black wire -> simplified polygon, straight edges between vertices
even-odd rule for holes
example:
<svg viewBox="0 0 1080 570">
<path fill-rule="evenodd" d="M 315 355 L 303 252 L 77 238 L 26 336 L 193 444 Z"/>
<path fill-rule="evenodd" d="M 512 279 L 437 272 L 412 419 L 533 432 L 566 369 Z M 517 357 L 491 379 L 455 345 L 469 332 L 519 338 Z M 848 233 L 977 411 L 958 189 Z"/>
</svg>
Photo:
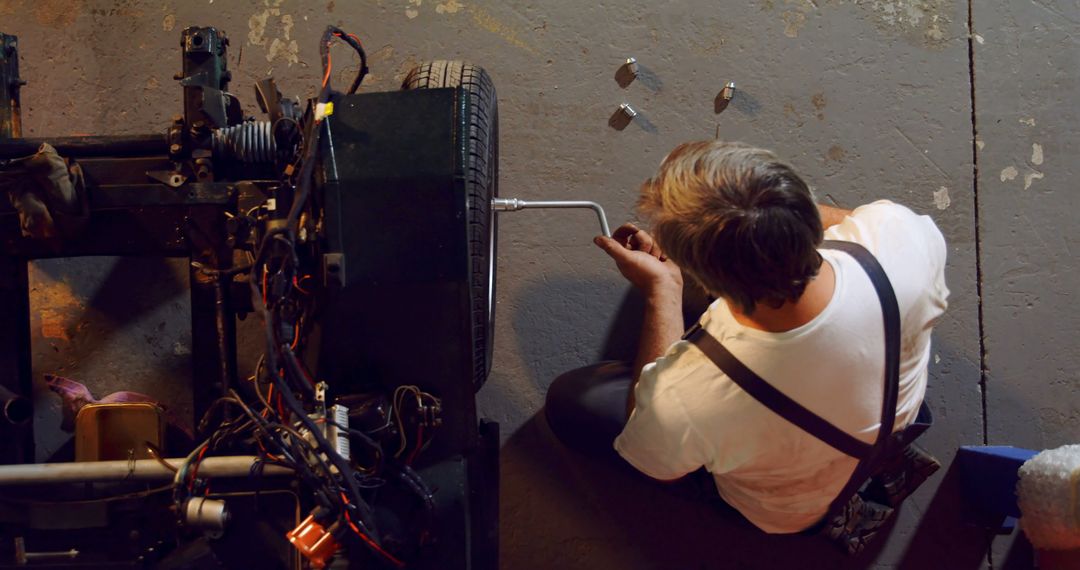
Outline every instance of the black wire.
<svg viewBox="0 0 1080 570">
<path fill-rule="evenodd" d="M 273 424 L 262 419 L 240 400 L 238 393 L 234 390 L 229 391 L 236 397 L 245 413 L 257 424 L 264 424 L 261 427 L 268 436 L 272 446 L 276 446 L 278 454 L 286 458 L 289 462 L 278 462 L 294 469 L 308 485 L 315 489 L 322 487 L 326 484 L 302 459 L 293 459 L 300 456 L 295 446 L 297 440 L 303 441 L 303 438 L 293 437 L 293 445 L 287 444 L 275 431 L 280 428 L 291 429 L 281 424 Z M 331 507 L 330 503 L 322 506 Z"/>
<path fill-rule="evenodd" d="M 367 55 L 361 43 L 350 35 L 335 27 L 334 30 L 335 35 L 355 50 L 360 57 L 361 63 L 357 75 L 354 80 L 347 93 L 354 94 L 358 89 L 369 71 L 367 64 Z"/>
<path fill-rule="evenodd" d="M 331 39 L 336 37 L 351 47 L 359 55 L 361 62 L 357 75 L 349 89 L 347 94 L 354 94 L 360 86 L 369 71 L 367 64 L 367 55 L 361 43 L 343 30 L 330 24 L 324 32 L 320 46 L 323 76 L 328 78 L 320 94 L 319 102 L 325 103 L 328 99 L 331 92 L 330 79 L 327 73 L 329 65 L 329 52 Z"/>
<path fill-rule="evenodd" d="M 360 516 L 356 522 L 372 540 L 378 541 L 378 536 L 374 533 L 373 524 L 374 514 L 370 507 L 362 498 L 353 476 L 354 471 L 340 455 L 333 451 L 333 447 L 314 423 L 307 415 L 282 378 L 272 374 L 273 381 L 280 384 L 279 389 L 283 400 L 314 437 L 320 449 L 326 450 L 326 456 L 338 470 L 349 489 L 350 501 L 357 509 Z M 283 346 L 283 351 L 288 351 L 288 346 Z"/>
<path fill-rule="evenodd" d="M 276 264 L 275 281 L 279 276 L 291 284 L 289 277 L 299 264 L 295 243 L 298 221 L 311 196 L 322 131 L 327 121 L 321 118 L 308 121 L 301 136 L 300 161 L 292 203 L 282 225 L 264 232 L 249 266 L 210 274 L 222 278 L 247 271 L 253 308 L 263 320 L 266 344 L 264 358 L 267 374 L 288 409 L 311 434 L 314 444 L 302 437 L 292 427 L 255 414 L 234 389 L 228 401 L 239 405 L 249 421 L 221 424 L 207 443 L 208 451 L 245 433 L 262 434 L 268 447 L 290 462 L 302 480 L 312 488 L 319 503 L 328 508 L 335 508 L 338 493 L 347 496 L 349 505 L 357 514 L 350 519 L 377 544 L 381 543 L 374 525 L 374 513 L 361 494 L 356 473 L 348 462 L 337 453 L 294 395 L 294 387 L 308 398 L 313 398 L 313 390 L 307 380 L 302 365 L 287 343 L 279 343 L 277 328 L 286 321 L 279 313 L 289 305 L 283 303 L 292 291 L 288 289 L 279 295 L 260 290 L 258 271 L 268 272 Z M 360 56 L 362 65 L 349 93 L 355 92 L 368 72 L 366 55 L 360 42 L 333 25 L 323 32 L 319 48 L 325 77 L 328 70 L 330 43 L 335 36 L 352 47 Z M 319 103 L 327 103 L 332 95 L 328 76 L 317 98 Z M 268 401 L 260 397 L 272 417 L 277 415 Z M 290 181 L 286 177 L 282 179 L 283 189 L 289 189 Z M 340 476 L 336 479 L 327 461 L 334 466 Z M 365 443 L 378 446 L 365 435 Z M 315 469 L 307 461 L 313 461 Z"/>
</svg>

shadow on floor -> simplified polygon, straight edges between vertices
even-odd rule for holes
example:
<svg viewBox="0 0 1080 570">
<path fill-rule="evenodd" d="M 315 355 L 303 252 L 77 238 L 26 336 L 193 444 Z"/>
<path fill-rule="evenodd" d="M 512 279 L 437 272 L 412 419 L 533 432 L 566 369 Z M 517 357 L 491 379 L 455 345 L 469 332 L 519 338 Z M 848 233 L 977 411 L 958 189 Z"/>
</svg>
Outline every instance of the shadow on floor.
<svg viewBox="0 0 1080 570">
<path fill-rule="evenodd" d="M 510 437 L 503 447 L 502 467 L 501 518 L 504 530 L 500 545 L 502 567 L 518 570 L 557 568 L 568 570 L 602 568 L 638 569 L 823 568 L 858 569 L 871 567 L 887 541 L 881 540 L 859 556 L 849 557 L 818 537 L 764 534 L 732 510 L 715 508 L 682 495 L 634 472 L 631 468 L 602 459 L 587 457 L 560 445 L 540 413 Z"/>
<path fill-rule="evenodd" d="M 958 463 L 952 457 L 934 496 L 919 521 L 918 525 L 898 567 L 902 570 L 920 570 L 928 568 L 946 568 L 958 570 L 971 570 L 984 567 L 993 536 L 992 532 L 975 523 L 968 506 L 964 501 Z"/>
</svg>

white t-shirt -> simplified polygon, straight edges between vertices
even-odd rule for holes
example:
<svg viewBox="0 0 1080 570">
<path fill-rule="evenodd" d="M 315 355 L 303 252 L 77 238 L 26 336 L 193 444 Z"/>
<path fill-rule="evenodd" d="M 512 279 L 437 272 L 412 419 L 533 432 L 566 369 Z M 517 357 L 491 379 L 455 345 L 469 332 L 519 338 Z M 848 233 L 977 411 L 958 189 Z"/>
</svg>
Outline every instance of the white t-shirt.
<svg viewBox="0 0 1080 570">
<path fill-rule="evenodd" d="M 645 366 L 635 390 L 636 407 L 614 446 L 623 458 L 646 474 L 661 480 L 677 479 L 703 466 L 713 474 L 720 495 L 760 529 L 772 533 L 799 532 L 819 521 L 854 469 L 856 462 L 770 411 L 726 377 L 698 348 L 680 340 L 660 359 Z M 884 336 L 880 304 L 869 278 L 853 258 L 837 250 L 820 250 L 824 260 L 832 265 L 836 276 L 834 295 L 824 310 L 809 323 L 781 334 L 748 328 L 735 321 L 724 299 L 711 304 L 699 323 L 760 377 L 825 420 L 863 441 L 873 443 L 879 426 L 884 373 Z M 926 389 L 932 324 L 946 309 L 948 292 L 944 280 L 946 248 L 943 236 L 929 217 L 919 216 L 903 206 L 881 201 L 861 207 L 825 233 L 825 238 L 858 242 L 875 255 L 885 270 L 897 295 L 901 317 L 900 383 L 896 424 L 898 430 L 915 419 Z"/>
</svg>

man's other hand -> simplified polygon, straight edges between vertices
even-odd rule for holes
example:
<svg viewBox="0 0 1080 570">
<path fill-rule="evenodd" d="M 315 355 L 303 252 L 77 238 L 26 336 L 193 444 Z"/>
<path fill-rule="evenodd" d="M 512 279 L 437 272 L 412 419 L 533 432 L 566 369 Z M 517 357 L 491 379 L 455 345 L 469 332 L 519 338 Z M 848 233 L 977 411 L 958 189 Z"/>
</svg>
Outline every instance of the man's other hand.
<svg viewBox="0 0 1080 570">
<path fill-rule="evenodd" d="M 647 295 L 656 293 L 681 292 L 683 283 L 681 271 L 675 263 L 667 258 L 651 235 L 630 223 L 626 223 L 615 231 L 612 237 L 598 236 L 593 241 L 614 259 L 621 274 L 632 284 Z"/>
</svg>

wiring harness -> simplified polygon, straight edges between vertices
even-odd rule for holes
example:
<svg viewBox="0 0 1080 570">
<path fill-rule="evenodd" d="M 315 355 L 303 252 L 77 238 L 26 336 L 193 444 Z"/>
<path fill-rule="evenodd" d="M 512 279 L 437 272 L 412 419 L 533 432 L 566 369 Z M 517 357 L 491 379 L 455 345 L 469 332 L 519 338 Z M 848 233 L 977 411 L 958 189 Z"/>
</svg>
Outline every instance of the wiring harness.
<svg viewBox="0 0 1080 570">
<path fill-rule="evenodd" d="M 270 127 L 277 142 L 280 182 L 265 202 L 242 216 L 253 231 L 247 247 L 248 263 L 226 271 L 202 270 L 223 280 L 246 275 L 254 310 L 264 326 L 265 351 L 247 382 L 215 402 L 197 425 L 204 437 L 176 470 L 172 490 L 179 513 L 184 502 L 209 495 L 212 482 L 199 476 L 199 464 L 209 455 L 251 448 L 259 457 L 252 475 L 268 464 L 288 466 L 311 492 L 313 510 L 306 520 L 286 536 L 316 568 L 324 567 L 340 546 L 356 539 L 383 565 L 404 568 L 404 557 L 393 552 L 379 531 L 372 503 L 375 491 L 393 481 L 414 495 L 429 521 L 434 507 L 432 493 L 411 466 L 431 443 L 433 428 L 439 425 L 440 399 L 413 386 L 400 386 L 393 392 L 389 409 L 380 415 L 380 424 L 356 430 L 349 423 L 349 407 L 327 401 L 329 387 L 312 374 L 304 359 L 307 337 L 317 306 L 319 282 L 311 276 L 317 264 L 319 205 L 313 190 L 320 140 L 333 112 L 331 46 L 338 41 L 351 47 L 360 58 L 360 68 L 347 93 L 355 93 L 368 73 L 367 57 L 359 37 L 330 25 L 321 36 L 322 83 L 315 103 L 302 120 L 281 116 Z"/>
</svg>

